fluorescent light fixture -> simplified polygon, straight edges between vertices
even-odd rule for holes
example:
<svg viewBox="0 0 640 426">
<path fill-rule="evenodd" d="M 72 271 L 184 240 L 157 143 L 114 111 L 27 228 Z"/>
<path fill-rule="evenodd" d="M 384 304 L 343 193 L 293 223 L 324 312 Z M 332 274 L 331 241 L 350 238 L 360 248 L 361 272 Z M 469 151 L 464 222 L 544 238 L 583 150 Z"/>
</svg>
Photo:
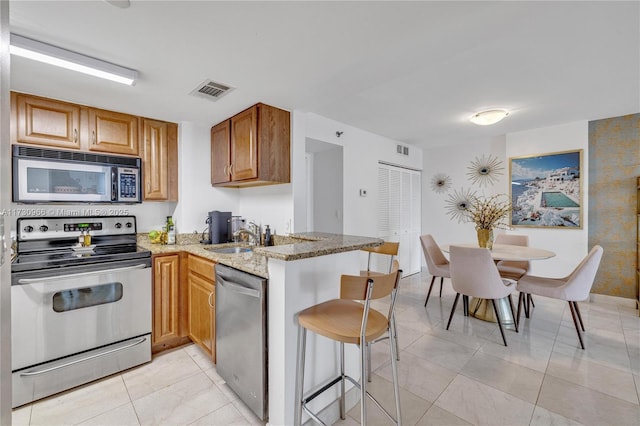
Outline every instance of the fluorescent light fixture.
<svg viewBox="0 0 640 426">
<path fill-rule="evenodd" d="M 19 56 L 46 63 L 79 72 L 124 84 L 133 85 L 138 76 L 137 71 L 120 66 L 55 46 L 15 34 L 11 34 L 10 39 L 10 53 Z"/>
<path fill-rule="evenodd" d="M 503 109 L 493 109 L 479 112 L 470 117 L 470 121 L 475 124 L 480 125 L 491 125 L 496 123 L 500 121 L 510 114 L 509 112 Z"/>
</svg>

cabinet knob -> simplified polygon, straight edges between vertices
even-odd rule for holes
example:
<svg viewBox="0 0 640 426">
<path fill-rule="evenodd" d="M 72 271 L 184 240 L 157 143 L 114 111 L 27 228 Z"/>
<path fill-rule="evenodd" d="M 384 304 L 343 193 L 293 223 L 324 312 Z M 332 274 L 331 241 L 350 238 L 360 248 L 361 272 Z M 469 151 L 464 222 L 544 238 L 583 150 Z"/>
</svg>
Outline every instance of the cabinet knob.
<svg viewBox="0 0 640 426">
<path fill-rule="evenodd" d="M 233 175 L 233 164 L 230 164 L 229 167 L 229 175 Z"/>
<path fill-rule="evenodd" d="M 92 132 L 92 144 L 95 145 L 96 145 L 96 133 L 94 129 Z"/>
<path fill-rule="evenodd" d="M 76 143 L 77 143 L 78 139 L 78 134 L 77 129 L 74 129 L 73 132 L 73 142 Z"/>
<path fill-rule="evenodd" d="M 208 299 L 208 303 L 210 307 L 214 308 L 215 307 L 212 303 L 211 299 L 214 293 L 212 291 L 209 295 Z"/>
</svg>

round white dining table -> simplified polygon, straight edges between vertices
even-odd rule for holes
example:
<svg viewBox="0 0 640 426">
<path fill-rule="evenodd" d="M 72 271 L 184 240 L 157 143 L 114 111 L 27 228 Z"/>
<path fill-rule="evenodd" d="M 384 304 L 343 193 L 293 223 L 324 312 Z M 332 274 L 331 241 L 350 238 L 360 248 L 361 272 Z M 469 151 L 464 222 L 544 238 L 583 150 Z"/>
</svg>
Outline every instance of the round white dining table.
<svg viewBox="0 0 640 426">
<path fill-rule="evenodd" d="M 555 256 L 554 252 L 549 250 L 532 247 L 521 246 L 502 244 L 494 244 L 490 251 L 492 257 L 496 262 L 501 260 L 514 261 L 521 261 L 542 260 L 551 258 Z M 474 298 L 469 302 L 469 314 L 479 319 L 492 322 L 497 322 L 492 308 L 486 299 Z M 497 304 L 502 319 L 501 323 L 509 328 L 513 327 L 515 320 L 511 314 L 511 310 L 508 299 L 504 298 L 499 300 Z M 477 243 L 460 243 L 440 246 L 442 250 L 448 254 L 451 246 L 474 247 L 478 247 Z"/>
</svg>

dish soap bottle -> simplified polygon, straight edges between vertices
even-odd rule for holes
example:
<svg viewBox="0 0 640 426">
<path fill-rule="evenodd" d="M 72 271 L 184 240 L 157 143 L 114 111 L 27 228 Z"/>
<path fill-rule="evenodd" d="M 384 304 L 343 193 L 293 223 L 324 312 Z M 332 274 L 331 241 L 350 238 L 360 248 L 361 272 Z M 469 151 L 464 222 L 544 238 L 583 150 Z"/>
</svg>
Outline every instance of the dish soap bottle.
<svg viewBox="0 0 640 426">
<path fill-rule="evenodd" d="M 87 247 L 91 246 L 91 235 L 89 229 L 88 229 L 84 232 L 83 237 L 83 244 L 86 248 Z"/>
<path fill-rule="evenodd" d="M 167 244 L 172 245 L 176 244 L 176 238 L 175 225 L 173 221 L 172 216 L 167 216 L 166 231 L 167 229 Z"/>
</svg>

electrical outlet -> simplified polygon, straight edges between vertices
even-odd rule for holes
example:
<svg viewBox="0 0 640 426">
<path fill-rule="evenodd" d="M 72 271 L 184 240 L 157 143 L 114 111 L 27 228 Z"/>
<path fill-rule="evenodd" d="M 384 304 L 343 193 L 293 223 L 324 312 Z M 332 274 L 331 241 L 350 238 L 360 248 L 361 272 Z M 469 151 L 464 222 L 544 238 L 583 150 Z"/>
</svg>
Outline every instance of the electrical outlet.
<svg viewBox="0 0 640 426">
<path fill-rule="evenodd" d="M 361 197 L 366 197 L 367 195 L 367 190 L 365 189 L 360 189 L 360 191 L 359 192 Z"/>
</svg>

